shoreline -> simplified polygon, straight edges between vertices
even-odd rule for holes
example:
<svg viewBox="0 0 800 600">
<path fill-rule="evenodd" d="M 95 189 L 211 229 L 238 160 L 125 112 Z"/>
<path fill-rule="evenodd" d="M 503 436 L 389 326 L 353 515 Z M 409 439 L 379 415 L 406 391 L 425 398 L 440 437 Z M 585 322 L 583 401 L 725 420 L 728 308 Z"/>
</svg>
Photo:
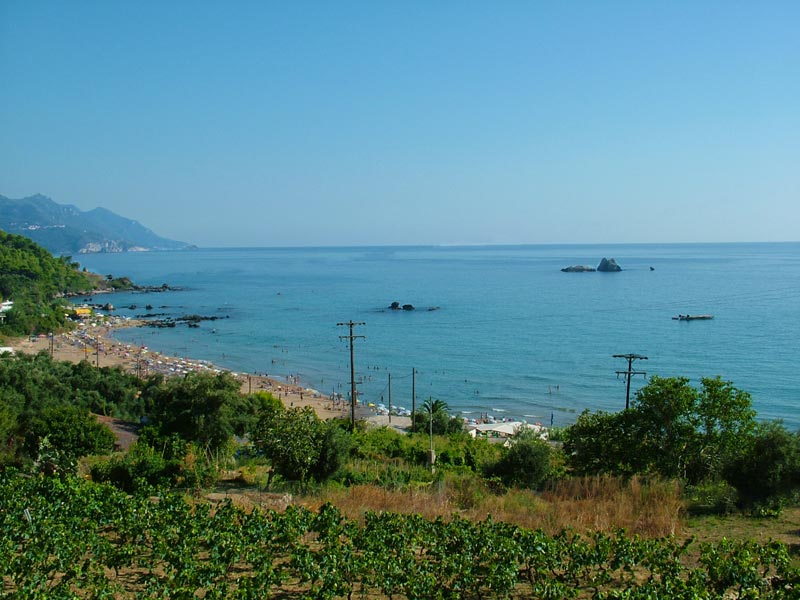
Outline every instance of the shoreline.
<svg viewBox="0 0 800 600">
<path fill-rule="evenodd" d="M 143 346 L 120 342 L 112 334 L 117 329 L 143 326 L 143 321 L 111 316 L 80 323 L 76 329 L 51 336 L 42 335 L 11 339 L 9 345 L 17 353 L 31 354 L 49 350 L 53 360 L 78 363 L 84 360 L 97 367 L 118 367 L 127 373 L 144 377 L 158 372 L 168 377 L 184 375 L 191 372 L 230 373 L 240 382 L 240 390 L 243 394 L 267 392 L 281 400 L 286 408 L 310 406 L 320 419 L 350 418 L 350 407 L 347 402 L 334 400 L 316 390 L 302 386 L 299 381 L 289 382 L 256 373 L 243 373 L 221 368 L 206 360 L 195 358 L 170 356 Z M 394 416 L 389 424 L 388 417 L 374 414 L 365 407 L 356 407 L 357 419 L 366 421 L 375 426 L 388 426 L 400 432 L 406 432 L 410 425 L 410 418 Z"/>
</svg>

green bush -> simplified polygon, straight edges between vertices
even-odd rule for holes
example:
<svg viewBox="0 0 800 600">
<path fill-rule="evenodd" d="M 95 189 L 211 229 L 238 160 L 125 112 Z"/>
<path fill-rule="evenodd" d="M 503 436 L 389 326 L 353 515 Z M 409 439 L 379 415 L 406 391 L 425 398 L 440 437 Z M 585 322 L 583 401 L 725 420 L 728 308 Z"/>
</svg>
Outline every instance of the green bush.
<svg viewBox="0 0 800 600">
<path fill-rule="evenodd" d="M 742 449 L 738 457 L 729 463 L 725 472 L 725 479 L 735 487 L 739 495 L 739 503 L 742 508 L 750 509 L 767 508 L 779 508 L 783 502 L 795 495 L 800 489 L 800 433 L 790 433 L 781 423 L 774 422 L 759 425 L 754 435 L 742 440 Z"/>
<path fill-rule="evenodd" d="M 352 439 L 351 435 L 335 420 L 321 421 L 310 407 L 284 409 L 272 406 L 262 408 L 252 436 L 254 445 L 260 454 L 269 459 L 273 467 L 268 484 L 272 483 L 273 472 L 288 481 L 297 481 L 304 485 L 312 480 L 323 481 L 335 473 L 342 465 L 347 455 Z"/>
<path fill-rule="evenodd" d="M 540 489 L 551 476 L 553 451 L 547 443 L 539 438 L 534 434 L 526 432 L 520 432 L 511 438 L 510 446 L 499 460 L 488 468 L 487 473 L 488 477 L 499 477 L 505 485 L 536 489 Z"/>
<path fill-rule="evenodd" d="M 737 490 L 725 481 L 707 481 L 699 484 L 685 487 L 684 496 L 688 513 L 696 515 L 711 514 L 729 514 L 735 511 L 737 503 Z"/>
<path fill-rule="evenodd" d="M 109 483 L 128 493 L 147 493 L 152 489 L 167 488 L 176 484 L 181 470 L 179 461 L 175 459 L 167 460 L 153 448 L 142 442 L 137 442 L 124 454 L 114 456 L 107 460 L 97 462 L 91 466 L 90 473 L 93 481 Z"/>
<path fill-rule="evenodd" d="M 23 428 L 26 433 L 24 447 L 29 457 L 39 457 L 46 446 L 49 458 L 47 462 L 53 462 L 62 470 L 74 471 L 77 459 L 83 456 L 97 454 L 106 454 L 110 452 L 115 440 L 113 433 L 86 410 L 74 406 L 63 405 L 59 406 L 48 406 L 37 412 L 23 417 Z M 58 457 L 55 461 L 51 457 Z"/>
</svg>

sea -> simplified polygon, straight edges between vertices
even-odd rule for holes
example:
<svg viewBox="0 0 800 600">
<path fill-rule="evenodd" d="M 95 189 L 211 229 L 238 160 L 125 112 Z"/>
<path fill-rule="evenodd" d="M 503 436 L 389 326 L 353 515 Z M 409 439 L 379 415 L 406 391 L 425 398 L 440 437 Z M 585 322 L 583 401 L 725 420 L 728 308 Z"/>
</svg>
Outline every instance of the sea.
<svg viewBox="0 0 800 600">
<path fill-rule="evenodd" d="M 653 375 L 686 377 L 699 388 L 701 378 L 718 376 L 750 394 L 760 420 L 782 420 L 790 430 L 800 430 L 800 243 L 696 244 L 324 247 L 316 248 L 212 248 L 187 251 L 80 255 L 79 262 L 92 272 L 131 277 L 137 284 L 181 288 L 162 292 L 121 292 L 93 300 L 113 303 L 117 315 L 135 317 L 156 313 L 162 318 L 195 314 L 218 319 L 163 329 L 143 327 L 115 331 L 116 338 L 167 354 L 207 360 L 238 373 L 264 374 L 284 380 L 293 378 L 325 395 L 350 393 L 350 333 L 359 402 L 408 408 L 429 398 L 446 401 L 452 413 L 469 419 L 484 416 L 566 427 L 583 411 L 616 411 L 625 407 L 627 360 L 618 355 L 634 354 L 631 396 Z M 564 273 L 560 269 L 573 265 L 596 266 L 603 257 L 616 259 L 622 272 Z M 708 314 L 714 319 L 691 321 L 672 320 L 677 314 Z M 391 310 L 392 302 L 412 305 L 415 310 Z"/>
</svg>

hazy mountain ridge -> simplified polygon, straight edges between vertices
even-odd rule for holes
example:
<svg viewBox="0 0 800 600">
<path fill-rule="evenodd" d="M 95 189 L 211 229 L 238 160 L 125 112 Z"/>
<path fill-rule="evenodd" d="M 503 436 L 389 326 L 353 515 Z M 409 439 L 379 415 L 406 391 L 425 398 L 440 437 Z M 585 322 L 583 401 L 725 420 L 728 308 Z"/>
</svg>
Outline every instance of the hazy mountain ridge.
<svg viewBox="0 0 800 600">
<path fill-rule="evenodd" d="M 85 212 L 72 205 L 62 205 L 43 195 L 37 194 L 23 199 L 11 199 L 0 195 L 0 229 L 28 237 L 54 253 L 67 255 L 97 252 L 116 252 L 162 250 L 178 250 L 190 247 L 186 243 L 161 237 L 135 220 L 124 217 L 100 207 Z"/>
</svg>

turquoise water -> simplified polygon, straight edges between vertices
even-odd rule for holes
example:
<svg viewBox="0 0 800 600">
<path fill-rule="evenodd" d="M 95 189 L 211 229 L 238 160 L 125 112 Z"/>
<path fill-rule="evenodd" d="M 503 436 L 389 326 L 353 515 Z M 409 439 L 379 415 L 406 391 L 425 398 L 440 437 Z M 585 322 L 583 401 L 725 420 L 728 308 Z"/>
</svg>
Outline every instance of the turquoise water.
<svg viewBox="0 0 800 600">
<path fill-rule="evenodd" d="M 111 300 L 120 315 L 141 315 L 149 302 L 156 312 L 178 316 L 191 313 L 227 318 L 201 323 L 200 328 L 122 330 L 117 337 L 168 353 L 206 359 L 236 371 L 267 373 L 273 376 L 299 375 L 304 384 L 326 393 L 349 390 L 349 348 L 342 336 L 349 332 L 337 323 L 352 320 L 366 324 L 356 327 L 355 358 L 361 401 L 387 402 L 389 372 L 392 376 L 392 404 L 411 407 L 412 369 L 416 369 L 417 401 L 433 395 L 466 415 L 486 413 L 562 425 L 572 422 L 583 409 L 617 410 L 625 406 L 625 382 L 614 373 L 627 365 L 612 354 L 638 353 L 649 358 L 634 364 L 637 369 L 663 376 L 687 376 L 697 385 L 701 377 L 720 376 L 751 394 L 760 419 L 783 419 L 792 430 L 800 428 L 800 378 L 797 373 L 800 353 L 800 243 L 779 244 L 573 245 L 464 247 L 390 247 L 266 249 L 205 249 L 189 252 L 82 255 L 81 264 L 102 274 L 127 275 L 141 284 L 184 286 L 182 291 L 149 294 L 117 293 Z M 614 257 L 624 270 L 619 273 L 561 273 L 560 268 L 580 263 L 596 266 L 602 257 Z M 670 318 L 679 313 L 714 314 L 712 321 L 677 322 Z M 414 304 L 414 312 L 386 310 L 392 301 Z M 644 377 L 635 377 L 633 391 L 644 385 Z M 137 311 L 121 308 L 137 303 Z"/>
</svg>

